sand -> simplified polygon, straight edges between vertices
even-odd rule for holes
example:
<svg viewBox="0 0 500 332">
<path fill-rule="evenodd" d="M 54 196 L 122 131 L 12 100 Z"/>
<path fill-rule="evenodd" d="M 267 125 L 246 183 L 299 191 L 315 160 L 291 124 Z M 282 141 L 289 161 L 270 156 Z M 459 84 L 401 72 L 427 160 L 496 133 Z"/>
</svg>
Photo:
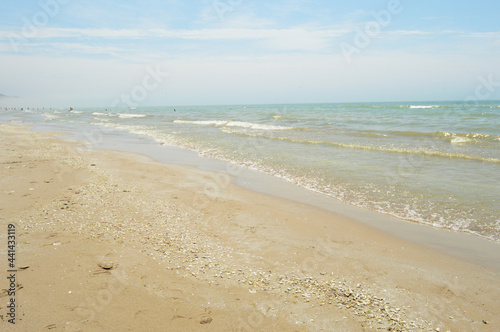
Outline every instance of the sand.
<svg viewBox="0 0 500 332">
<path fill-rule="evenodd" d="M 396 237 L 334 212 L 245 189 L 236 185 L 230 171 L 215 173 L 191 167 L 161 164 L 147 157 L 123 152 L 82 149 L 81 144 L 58 138 L 52 133 L 34 133 L 19 125 L 0 124 L 0 267 L 3 272 L 0 297 L 0 330 L 32 331 L 333 331 L 391 330 L 500 331 L 500 272 Z M 16 225 L 16 325 L 8 323 L 9 279 L 7 236 L 9 223 Z"/>
</svg>

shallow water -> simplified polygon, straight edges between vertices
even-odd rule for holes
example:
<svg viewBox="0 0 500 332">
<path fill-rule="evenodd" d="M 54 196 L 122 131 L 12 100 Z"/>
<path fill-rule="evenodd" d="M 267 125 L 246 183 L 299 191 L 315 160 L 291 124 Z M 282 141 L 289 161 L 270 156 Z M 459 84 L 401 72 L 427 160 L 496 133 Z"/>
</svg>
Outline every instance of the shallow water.
<svg viewBox="0 0 500 332">
<path fill-rule="evenodd" d="M 212 106 L 180 107 L 168 107 L 147 107 L 132 109 L 77 108 L 72 112 L 62 109 L 2 110 L 2 118 L 51 123 L 93 124 L 99 128 L 114 128 L 152 138 L 157 143 L 186 148 L 208 156 L 273 175 L 313 191 L 337 198 L 347 203 L 415 222 L 472 233 L 496 241 L 500 240 L 500 133 L 500 102 L 484 102 L 480 105 L 470 105 L 459 102 L 421 103 L 328 104 Z M 87 136 L 88 143 L 98 143 L 101 136 L 93 130 Z"/>
</svg>

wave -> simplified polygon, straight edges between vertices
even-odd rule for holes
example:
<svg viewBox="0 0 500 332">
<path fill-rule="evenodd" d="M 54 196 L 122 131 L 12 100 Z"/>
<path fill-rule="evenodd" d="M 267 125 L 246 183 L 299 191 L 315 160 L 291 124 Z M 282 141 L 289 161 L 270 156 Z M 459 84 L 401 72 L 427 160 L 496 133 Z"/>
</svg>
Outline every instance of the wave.
<svg viewBox="0 0 500 332">
<path fill-rule="evenodd" d="M 201 121 L 203 120 L 197 121 L 179 120 L 175 120 L 172 122 L 177 123 L 186 124 L 205 125 L 209 125 L 220 126 L 224 125 L 227 121 L 213 120 L 207 120 Z"/>
<path fill-rule="evenodd" d="M 457 144 L 466 143 L 472 142 L 472 140 L 466 137 L 452 137 L 450 142 L 453 144 Z"/>
<path fill-rule="evenodd" d="M 334 142 L 320 142 L 310 141 L 292 140 L 299 143 L 316 144 L 320 144 L 331 145 L 344 148 L 367 150 L 385 152 L 392 153 L 407 154 L 420 155 L 432 157 L 436 157 L 457 159 L 461 159 L 477 161 L 483 162 L 500 163 L 500 159 L 494 158 L 487 158 L 476 156 L 458 153 L 453 153 L 445 152 L 434 150 L 416 150 L 406 149 L 388 148 L 356 144 L 350 144 Z"/>
<path fill-rule="evenodd" d="M 495 109 L 500 108 L 500 105 L 496 106 L 485 103 L 486 104 L 472 104 L 466 101 L 458 102 L 453 104 L 443 105 L 418 105 L 420 104 L 412 105 L 400 105 L 399 108 L 418 109 L 455 109 L 460 110 L 471 109 L 484 108 Z M 389 109 L 394 108 L 395 107 L 388 105 L 383 107 Z"/>
<path fill-rule="evenodd" d="M 366 137 L 383 138 L 381 137 L 385 138 L 389 136 L 385 134 L 381 134 L 370 132 L 360 132 L 353 135 L 357 136 Z"/>
<path fill-rule="evenodd" d="M 273 125 L 258 124 L 254 123 L 244 122 L 235 121 L 231 121 L 227 123 L 226 122 L 225 126 L 230 127 L 240 127 L 253 129 L 264 130 L 292 130 L 296 128 L 292 127 L 288 127 Z"/>
<path fill-rule="evenodd" d="M 60 117 L 56 115 L 48 113 L 43 114 L 44 118 L 45 116 L 45 121 L 50 121 L 59 119 Z"/>
<path fill-rule="evenodd" d="M 129 125 L 114 123 L 93 122 L 90 124 L 97 126 L 108 128 L 116 129 L 125 131 L 129 133 L 145 136 L 151 138 L 155 141 L 161 144 L 165 144 L 176 145 L 176 141 L 174 140 L 174 136 L 164 132 L 164 131 L 152 129 L 146 126 L 133 125 Z"/>
<path fill-rule="evenodd" d="M 136 114 L 122 113 L 118 113 L 118 117 L 123 119 L 130 118 L 142 118 L 147 116 L 148 115 L 142 114 Z"/>
<path fill-rule="evenodd" d="M 477 133 L 457 133 L 441 132 L 437 132 L 436 135 L 439 138 L 444 138 L 449 141 L 453 144 L 458 143 L 475 143 L 483 141 L 500 141 L 500 135 L 493 135 Z"/>
<path fill-rule="evenodd" d="M 466 142 L 475 143 L 483 141 L 500 141 L 500 135 L 487 134 L 470 132 L 471 133 L 456 133 L 440 131 L 432 132 L 405 131 L 390 131 L 388 133 L 394 136 L 410 137 L 414 138 L 433 139 L 442 140 L 450 142 Z"/>
<path fill-rule="evenodd" d="M 499 117 L 500 115 L 500 113 L 496 112 L 483 112 L 481 113 L 472 113 L 467 115 L 470 117 L 477 117 L 481 118 L 488 117 Z"/>
<path fill-rule="evenodd" d="M 241 132 L 233 131 L 230 133 L 246 136 L 263 138 L 273 140 L 279 140 L 297 143 L 315 145 L 328 145 L 343 148 L 372 151 L 402 154 L 421 155 L 423 156 L 459 159 L 484 162 L 496 163 L 500 164 L 500 159 L 494 158 L 488 158 L 458 153 L 453 153 L 434 150 L 419 150 L 391 148 L 358 144 L 343 143 L 339 142 L 319 141 L 304 140 L 287 137 L 277 137 L 247 133 Z"/>
<path fill-rule="evenodd" d="M 188 121 L 190 120 L 175 120 L 172 122 L 176 123 L 202 125 L 208 126 L 211 125 L 218 127 L 238 127 L 251 129 L 262 130 L 293 130 L 297 128 L 293 127 L 289 127 L 273 125 L 260 124 L 248 122 L 234 121 L 212 120 Z"/>
<path fill-rule="evenodd" d="M 441 107 L 438 105 L 410 105 L 409 108 L 412 109 L 429 109 Z"/>
</svg>

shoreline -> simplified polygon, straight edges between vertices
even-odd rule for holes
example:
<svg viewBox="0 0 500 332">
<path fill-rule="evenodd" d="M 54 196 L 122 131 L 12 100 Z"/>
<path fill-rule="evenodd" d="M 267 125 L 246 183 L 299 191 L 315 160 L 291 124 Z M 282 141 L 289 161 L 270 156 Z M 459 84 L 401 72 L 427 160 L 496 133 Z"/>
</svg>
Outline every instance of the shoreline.
<svg viewBox="0 0 500 332">
<path fill-rule="evenodd" d="M 88 149 L 119 151 L 143 155 L 163 164 L 195 167 L 200 169 L 217 173 L 223 177 L 232 176 L 237 185 L 255 192 L 270 195 L 292 201 L 306 204 L 351 218 L 396 237 L 438 250 L 444 253 L 490 268 L 500 271 L 500 243 L 495 241 L 472 233 L 442 228 L 427 224 L 410 221 L 349 204 L 332 197 L 312 191 L 282 179 L 257 171 L 230 164 L 224 161 L 202 156 L 193 151 L 177 147 L 161 145 L 151 138 L 124 132 L 120 130 L 90 126 L 80 129 L 80 125 L 66 124 L 45 124 L 29 124 L 42 132 L 61 131 L 66 132 L 62 138 L 76 141 L 81 143 L 86 142 Z"/>
<path fill-rule="evenodd" d="M 81 144 L 56 138 L 54 134 L 27 131 L 18 125 L 1 123 L 3 188 L 12 188 L 2 192 L 2 222 L 16 222 L 23 231 L 20 258 L 29 268 L 22 272 L 23 288 L 19 291 L 24 313 L 22 324 L 38 330 L 54 323 L 59 330 L 65 330 L 68 322 L 82 322 L 82 329 L 104 330 L 110 327 L 106 319 L 113 321 L 116 330 L 137 319 L 145 324 L 178 324 L 174 329 L 232 330 L 236 325 L 253 331 L 268 325 L 278 330 L 326 330 L 334 328 L 352 331 L 373 329 L 422 330 L 471 328 L 495 331 L 500 325 L 497 306 L 500 295 L 500 278 L 497 272 L 393 236 L 338 213 L 245 189 L 219 174 L 193 167 L 161 164 L 147 157 L 131 153 L 80 148 Z M 101 311 L 95 309 L 92 320 L 79 309 L 91 293 L 97 296 L 107 290 L 113 295 Z M 109 277 L 127 274 L 125 290 L 114 293 Z M 56 311 L 45 315 L 35 313 L 48 297 L 57 305 Z M 62 283 L 51 283 L 51 294 L 41 280 L 54 278 L 57 269 L 62 269 Z M 121 322 L 117 319 L 124 308 L 132 314 Z M 156 316 L 160 307 L 168 313 L 164 318 Z M 131 304 L 130 296 L 141 300 Z M 173 287 L 182 295 L 176 297 Z M 142 263 L 144 270 L 136 270 Z M 68 273 L 78 280 L 66 277 Z"/>
</svg>

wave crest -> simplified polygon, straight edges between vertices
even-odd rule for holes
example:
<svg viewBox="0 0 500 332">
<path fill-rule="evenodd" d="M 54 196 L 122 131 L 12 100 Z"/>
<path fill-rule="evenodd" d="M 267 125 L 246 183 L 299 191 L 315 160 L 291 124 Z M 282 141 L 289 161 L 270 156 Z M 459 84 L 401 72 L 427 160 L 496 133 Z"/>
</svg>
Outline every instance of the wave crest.
<svg viewBox="0 0 500 332">
<path fill-rule="evenodd" d="M 412 109 L 428 109 L 437 108 L 440 106 L 436 105 L 410 105 L 409 108 Z"/>
<path fill-rule="evenodd" d="M 297 129 L 294 127 L 289 127 L 273 125 L 261 124 L 248 122 L 236 121 L 211 120 L 190 121 L 188 120 L 174 120 L 173 123 L 189 124 L 210 126 L 210 125 L 218 127 L 238 127 L 250 129 L 261 130 L 292 130 Z"/>
<path fill-rule="evenodd" d="M 123 113 L 119 113 L 118 117 L 123 119 L 130 118 L 142 118 L 147 116 L 144 114 L 135 114 Z"/>
</svg>

